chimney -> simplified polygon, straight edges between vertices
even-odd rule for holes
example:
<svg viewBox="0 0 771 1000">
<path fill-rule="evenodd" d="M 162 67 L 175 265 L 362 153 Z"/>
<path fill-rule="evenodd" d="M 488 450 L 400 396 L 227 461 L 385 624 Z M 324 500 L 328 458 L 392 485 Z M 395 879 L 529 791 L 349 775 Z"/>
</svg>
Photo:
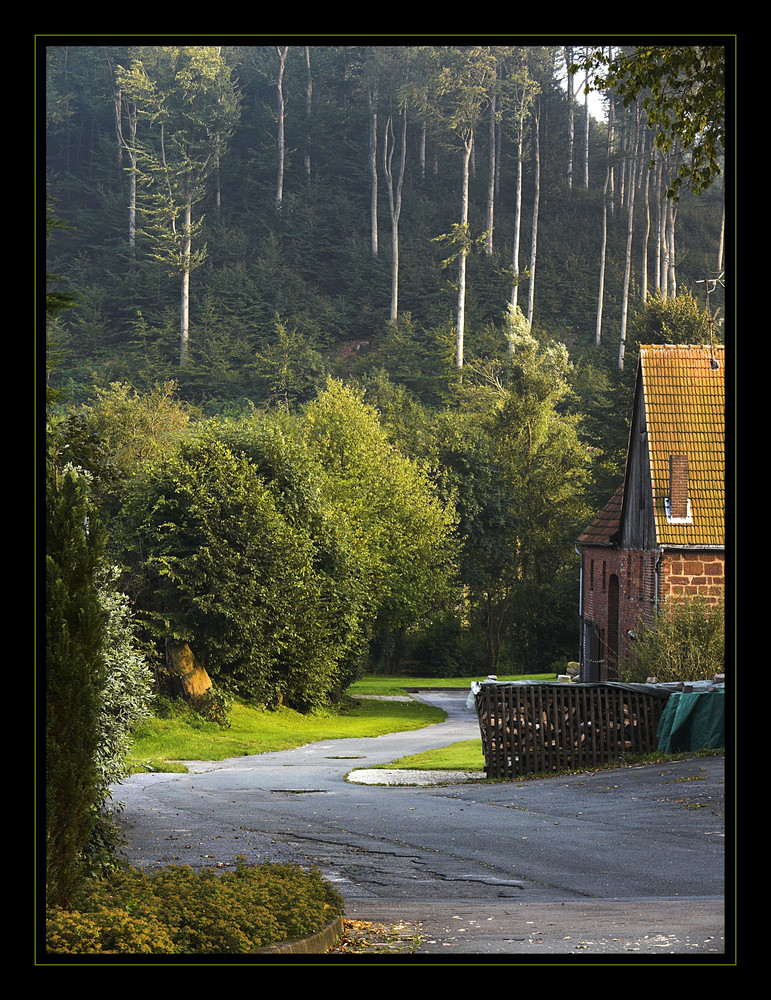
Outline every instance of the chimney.
<svg viewBox="0 0 771 1000">
<path fill-rule="evenodd" d="M 679 520 L 688 518 L 688 455 L 670 455 L 669 462 L 669 486 L 670 518 Z"/>
</svg>

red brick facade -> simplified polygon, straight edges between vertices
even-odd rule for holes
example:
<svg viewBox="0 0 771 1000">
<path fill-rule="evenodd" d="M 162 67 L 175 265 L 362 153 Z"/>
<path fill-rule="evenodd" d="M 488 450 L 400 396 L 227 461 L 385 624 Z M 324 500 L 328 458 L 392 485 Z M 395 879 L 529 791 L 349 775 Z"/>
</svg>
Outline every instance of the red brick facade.
<svg viewBox="0 0 771 1000">
<path fill-rule="evenodd" d="M 616 680 L 630 641 L 642 623 L 650 623 L 666 601 L 698 596 L 716 604 L 725 592 L 724 522 L 725 502 L 724 383 L 725 357 L 723 346 L 661 345 L 641 348 L 624 483 L 577 540 L 581 553 L 581 676 L 583 680 Z"/>
<path fill-rule="evenodd" d="M 662 598 L 701 596 L 710 603 L 716 603 L 723 597 L 725 584 L 725 560 L 724 553 L 719 551 L 694 551 L 683 553 L 671 553 L 663 566 L 661 589 Z"/>
<path fill-rule="evenodd" d="M 700 596 L 715 604 L 724 595 L 724 552 L 666 552 L 623 550 L 610 547 L 586 547 L 583 552 L 582 593 L 582 618 L 585 625 L 582 678 L 588 680 L 613 680 L 618 678 L 618 663 L 623 662 L 631 637 L 639 631 L 640 623 L 651 623 L 658 608 L 670 598 Z"/>
</svg>

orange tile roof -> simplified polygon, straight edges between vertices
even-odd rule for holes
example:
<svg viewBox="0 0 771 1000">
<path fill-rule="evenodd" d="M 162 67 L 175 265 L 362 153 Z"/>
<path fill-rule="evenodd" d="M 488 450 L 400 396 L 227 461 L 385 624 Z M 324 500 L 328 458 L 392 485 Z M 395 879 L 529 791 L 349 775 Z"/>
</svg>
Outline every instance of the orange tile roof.
<svg viewBox="0 0 771 1000">
<path fill-rule="evenodd" d="M 623 485 L 614 495 L 601 511 L 584 530 L 577 540 L 577 544 L 592 546 L 609 546 L 614 544 L 619 527 L 623 501 L 624 490 Z"/>
<path fill-rule="evenodd" d="M 640 367 L 647 424 L 655 522 L 658 544 L 699 547 L 724 545 L 725 534 L 725 346 L 656 345 L 640 347 Z M 669 494 L 669 455 L 688 455 L 688 496 L 691 506 L 691 523 L 669 523 L 664 502 Z"/>
</svg>

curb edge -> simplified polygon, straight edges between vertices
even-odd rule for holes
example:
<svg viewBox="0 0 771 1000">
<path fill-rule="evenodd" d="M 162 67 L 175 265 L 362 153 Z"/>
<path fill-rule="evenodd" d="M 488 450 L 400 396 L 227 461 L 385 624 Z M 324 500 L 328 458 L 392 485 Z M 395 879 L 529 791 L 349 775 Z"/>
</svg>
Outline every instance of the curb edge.
<svg viewBox="0 0 771 1000">
<path fill-rule="evenodd" d="M 328 923 L 319 931 L 307 937 L 289 940 L 264 947 L 256 950 L 255 954 L 321 954 L 330 950 L 343 936 L 343 916 L 340 915 Z"/>
</svg>

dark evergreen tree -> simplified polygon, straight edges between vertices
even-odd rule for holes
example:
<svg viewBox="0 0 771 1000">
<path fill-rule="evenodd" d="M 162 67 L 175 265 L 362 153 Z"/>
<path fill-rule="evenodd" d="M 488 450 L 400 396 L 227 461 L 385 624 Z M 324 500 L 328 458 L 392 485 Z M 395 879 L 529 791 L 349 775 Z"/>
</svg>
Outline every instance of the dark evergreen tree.
<svg viewBox="0 0 771 1000">
<path fill-rule="evenodd" d="M 96 756 L 100 738 L 99 719 L 105 671 L 102 649 L 105 620 L 98 596 L 97 575 L 103 552 L 103 532 L 90 502 L 85 477 L 71 466 L 62 468 L 52 459 L 46 468 L 46 671 L 45 675 L 46 735 L 45 783 L 46 817 L 46 893 L 49 904 L 66 905 L 86 874 L 84 855 L 97 819 L 100 791 L 100 775 Z"/>
</svg>

